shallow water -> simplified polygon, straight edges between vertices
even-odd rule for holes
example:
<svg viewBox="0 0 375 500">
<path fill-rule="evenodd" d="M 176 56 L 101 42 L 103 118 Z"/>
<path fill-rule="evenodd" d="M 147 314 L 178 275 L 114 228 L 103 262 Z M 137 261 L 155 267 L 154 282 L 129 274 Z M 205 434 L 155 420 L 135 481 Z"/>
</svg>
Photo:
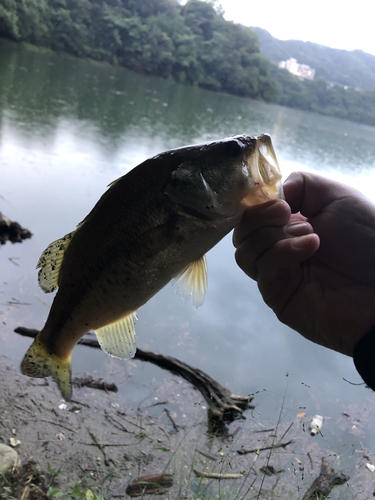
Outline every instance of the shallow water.
<svg viewBox="0 0 375 500">
<path fill-rule="evenodd" d="M 35 52 L 0 40 L 0 210 L 32 231 L 33 237 L 21 244 L 3 246 L 0 251 L 0 352 L 19 363 L 31 341 L 12 333 L 18 325 L 41 329 L 54 296 L 42 294 L 37 285 L 35 266 L 40 254 L 49 243 L 73 229 L 91 209 L 109 183 L 148 157 L 170 148 L 242 133 L 256 134 L 270 132 L 284 177 L 294 170 L 311 170 L 355 186 L 375 201 L 375 128 L 304 112 L 179 85 L 154 78 L 148 78 L 124 70 L 60 55 Z M 209 286 L 204 306 L 197 310 L 182 301 L 169 285 L 138 312 L 137 339 L 139 347 L 172 355 L 205 371 L 234 393 L 245 395 L 261 391 L 254 401 L 258 409 L 246 425 L 259 426 L 275 423 L 283 406 L 282 418 L 292 418 L 302 410 L 309 416 L 319 413 L 326 417 L 323 435 L 317 437 L 351 466 L 356 451 L 366 446 L 375 449 L 375 439 L 370 424 L 375 398 L 369 390 L 348 384 L 342 377 L 354 382 L 362 382 L 349 358 L 310 343 L 277 321 L 272 311 L 263 303 L 256 286 L 235 264 L 231 239 L 229 235 L 208 254 Z M 150 382 L 160 383 L 166 375 L 156 367 L 138 362 L 121 362 L 103 354 L 77 346 L 73 356 L 73 373 L 88 371 L 95 376 L 110 377 L 120 384 L 120 397 L 137 401 L 154 396 Z M 354 409 L 364 412 L 362 422 L 342 424 L 342 412 Z"/>
</svg>

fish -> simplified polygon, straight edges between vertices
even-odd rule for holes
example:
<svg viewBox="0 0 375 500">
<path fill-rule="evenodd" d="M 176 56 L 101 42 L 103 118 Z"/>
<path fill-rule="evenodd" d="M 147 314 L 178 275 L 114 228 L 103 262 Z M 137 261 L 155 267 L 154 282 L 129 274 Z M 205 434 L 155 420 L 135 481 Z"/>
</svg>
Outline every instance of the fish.
<svg viewBox="0 0 375 500">
<path fill-rule="evenodd" d="M 52 376 L 66 401 L 72 397 L 71 372 L 71 356 L 76 343 L 91 329 L 95 332 L 102 349 L 112 356 L 123 359 L 133 358 L 136 350 L 135 323 L 137 310 L 171 281 L 185 299 L 191 298 L 195 308 L 203 304 L 207 287 L 207 274 L 206 253 L 237 225 L 246 207 L 281 196 L 281 174 L 270 135 L 263 134 L 259 136 L 239 135 L 212 142 L 173 149 L 150 158 L 110 184 L 95 206 L 74 231 L 51 243 L 42 254 L 37 264 L 39 286 L 44 293 L 51 293 L 57 289 L 46 323 L 26 353 L 21 364 L 21 372 L 25 375 L 38 378 Z"/>
</svg>

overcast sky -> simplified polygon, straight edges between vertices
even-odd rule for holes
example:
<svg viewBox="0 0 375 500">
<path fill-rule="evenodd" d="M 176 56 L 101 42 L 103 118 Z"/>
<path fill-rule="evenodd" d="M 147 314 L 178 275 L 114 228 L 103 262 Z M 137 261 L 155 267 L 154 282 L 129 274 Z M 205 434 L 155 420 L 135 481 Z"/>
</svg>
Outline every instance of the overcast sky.
<svg viewBox="0 0 375 500">
<path fill-rule="evenodd" d="M 290 39 L 309 41 L 336 48 L 349 50 L 360 49 L 375 55 L 375 33 L 374 22 L 375 4 L 370 0 L 356 0 L 352 2 L 347 2 L 335 0 L 316 0 L 312 2 L 301 0 L 269 0 L 265 1 L 259 0 L 218 0 L 225 12 L 225 19 L 246 25 L 264 28 L 275 37 L 283 40 Z"/>
</svg>

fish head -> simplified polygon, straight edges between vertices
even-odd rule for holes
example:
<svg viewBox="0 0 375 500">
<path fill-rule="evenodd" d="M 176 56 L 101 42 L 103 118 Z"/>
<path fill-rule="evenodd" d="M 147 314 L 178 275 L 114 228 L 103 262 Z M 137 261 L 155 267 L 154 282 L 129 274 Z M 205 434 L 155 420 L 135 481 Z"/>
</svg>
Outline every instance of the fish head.
<svg viewBox="0 0 375 500">
<path fill-rule="evenodd" d="M 185 155 L 181 154 L 182 161 L 170 175 L 165 188 L 165 192 L 169 197 L 187 210 L 207 219 L 229 218 L 241 216 L 246 206 L 259 204 L 271 199 L 282 196 L 281 179 L 281 173 L 272 144 L 271 138 L 267 133 L 257 137 L 252 137 L 245 135 L 240 135 L 203 145 L 186 148 Z M 179 152 L 183 153 L 183 148 L 179 148 Z"/>
</svg>

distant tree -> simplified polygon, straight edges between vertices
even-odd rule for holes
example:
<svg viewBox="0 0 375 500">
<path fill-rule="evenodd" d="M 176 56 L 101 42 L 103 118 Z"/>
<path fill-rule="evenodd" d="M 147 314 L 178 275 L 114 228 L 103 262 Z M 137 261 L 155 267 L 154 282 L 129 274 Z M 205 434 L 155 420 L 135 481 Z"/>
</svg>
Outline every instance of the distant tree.
<svg viewBox="0 0 375 500">
<path fill-rule="evenodd" d="M 0 6 L 0 33 L 2 37 L 9 38 L 15 40 L 19 40 L 20 36 L 18 24 L 18 19 L 17 4 L 16 0 L 8 0 L 7 2 Z"/>
<path fill-rule="evenodd" d="M 250 28 L 224 20 L 219 0 L 188 0 L 184 6 L 176 0 L 3 0 L 0 6 L 0 36 L 17 41 L 24 41 L 80 56 L 121 65 L 142 73 L 169 78 L 181 83 L 199 86 L 208 89 L 271 102 L 277 102 L 283 105 L 367 123 L 375 124 L 375 92 L 358 91 L 338 85 L 329 84 L 327 80 L 375 89 L 375 57 L 360 51 L 345 52 L 313 44 L 295 41 L 280 42 L 264 30 Z M 293 56 L 317 69 L 317 79 L 302 81 L 287 71 L 279 68 L 266 57 L 278 61 Z"/>
</svg>

